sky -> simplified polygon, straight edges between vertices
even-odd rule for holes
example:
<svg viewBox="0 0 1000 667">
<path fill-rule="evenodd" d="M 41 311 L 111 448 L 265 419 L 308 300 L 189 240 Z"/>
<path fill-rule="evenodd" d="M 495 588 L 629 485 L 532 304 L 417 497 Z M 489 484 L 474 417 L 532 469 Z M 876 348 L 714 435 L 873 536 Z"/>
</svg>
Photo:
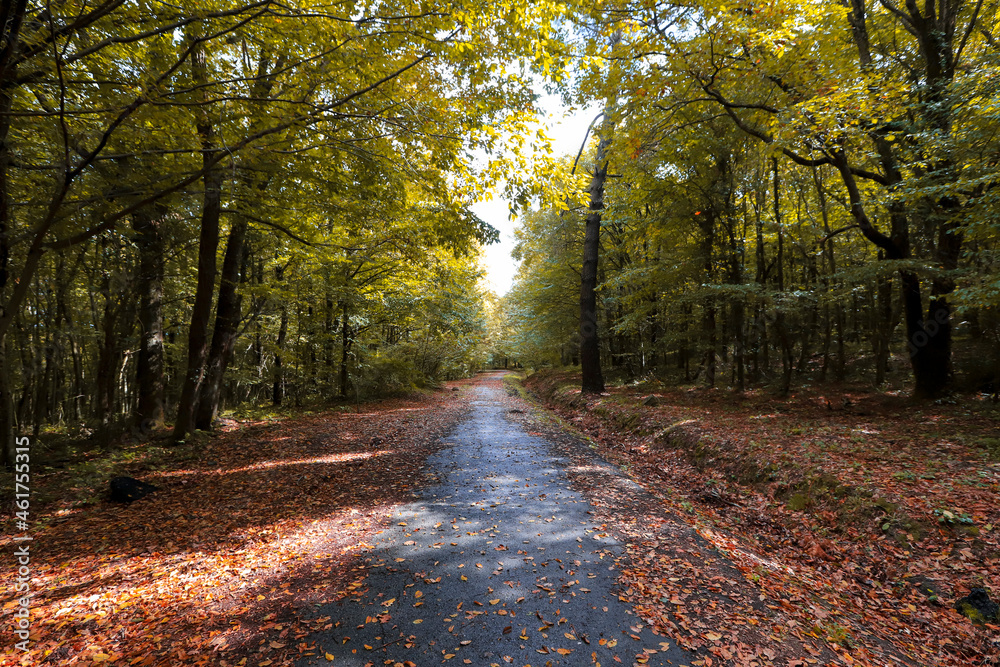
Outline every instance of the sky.
<svg viewBox="0 0 1000 667">
<path fill-rule="evenodd" d="M 515 246 L 514 231 L 518 220 L 509 220 L 509 209 L 507 200 L 495 198 L 478 203 L 471 208 L 479 217 L 500 231 L 500 243 L 485 247 L 483 261 L 486 271 L 486 287 L 501 296 L 510 290 L 518 263 L 509 255 Z M 554 155 L 576 155 L 589 125 L 598 112 L 591 108 L 572 111 L 563 106 L 558 96 L 546 95 L 539 100 L 540 106 L 548 115 L 543 120 L 548 135 L 552 141 Z"/>
</svg>

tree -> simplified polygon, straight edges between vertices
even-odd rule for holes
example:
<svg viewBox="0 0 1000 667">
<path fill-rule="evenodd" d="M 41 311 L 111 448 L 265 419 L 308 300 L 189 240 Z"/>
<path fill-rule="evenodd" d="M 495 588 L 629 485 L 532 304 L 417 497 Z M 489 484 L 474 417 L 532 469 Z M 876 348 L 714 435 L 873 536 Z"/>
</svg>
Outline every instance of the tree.
<svg viewBox="0 0 1000 667">
<path fill-rule="evenodd" d="M 312 249 L 349 247 L 333 225 L 320 229 L 332 188 L 348 216 L 366 194 L 362 181 L 386 180 L 420 193 L 390 213 L 406 215 L 417 211 L 431 233 L 419 235 L 413 253 L 468 245 L 485 229 L 462 212 L 485 188 L 466 156 L 474 148 L 490 149 L 507 130 L 524 126 L 534 98 L 521 71 L 499 67 L 513 55 L 525 69 L 558 70 L 552 54 L 560 8 L 520 6 L 499 14 L 492 5 L 432 6 L 414 15 L 406 5 L 382 4 L 358 15 L 259 0 L 242 3 L 220 0 L 194 11 L 171 5 L 136 5 L 110 0 L 93 5 L 70 2 L 52 6 L 24 1 L 4 4 L 0 83 L 0 347 L 4 352 L 0 378 L 0 435 L 8 454 L 15 421 L 33 411 L 35 424 L 55 416 L 48 389 L 62 385 L 56 366 L 48 376 L 29 371 L 47 342 L 40 334 L 14 362 L 10 342 L 30 303 L 41 308 L 40 332 L 49 330 L 58 305 L 41 304 L 32 289 L 67 263 L 71 249 L 112 243 L 135 276 L 140 309 L 116 319 L 110 298 L 106 317 L 95 323 L 109 356 L 124 355 L 120 370 L 105 365 L 103 410 L 114 404 L 114 416 L 158 421 L 162 407 L 178 400 L 176 377 L 186 375 L 186 389 L 180 393 L 178 438 L 195 425 L 209 425 L 228 392 L 226 377 L 242 327 L 259 323 L 254 343 L 258 374 L 268 362 L 267 289 L 274 284 L 261 269 L 264 254 L 245 243 L 261 234 L 268 245 L 285 236 Z M 317 198 L 300 201 L 293 195 L 312 173 L 335 174 Z M 82 327 L 70 334 L 84 362 L 95 352 Z M 90 278 L 114 262 L 108 253 L 81 268 Z M 185 271 L 200 254 L 199 286 L 170 272 Z M 142 375 L 134 394 L 136 368 L 128 347 L 140 338 Z M 252 294 L 249 323 L 242 313 L 244 290 Z M 185 343 L 190 351 L 186 372 L 176 352 Z M 225 238 L 227 248 L 219 276 L 218 246 Z M 69 292 L 78 284 L 68 278 L 55 281 Z M 354 314 L 338 323 L 353 330 Z M 85 383 L 84 373 L 74 372 L 74 383 Z M 128 315 L 139 315 L 138 330 Z"/>
<path fill-rule="evenodd" d="M 917 395 L 932 395 L 946 388 L 951 378 L 951 307 L 948 299 L 961 255 L 964 212 L 979 195 L 975 188 L 947 186 L 964 167 L 955 162 L 953 145 L 956 123 L 962 123 L 955 95 L 965 77 L 978 77 L 980 64 L 989 51 L 990 36 L 981 30 L 995 14 L 997 8 L 957 1 L 899 6 L 887 0 L 871 7 L 858 0 L 847 7 L 787 3 L 778 8 L 721 8 L 703 4 L 682 19 L 688 29 L 671 31 L 666 21 L 676 19 L 676 10 L 642 16 L 642 24 L 652 27 L 632 42 L 635 49 L 668 49 L 670 66 L 643 71 L 668 73 L 642 82 L 660 91 L 651 104 L 711 103 L 717 105 L 735 125 L 801 167 L 832 166 L 838 172 L 856 225 L 865 237 L 899 267 L 908 343 Z M 921 281 L 912 261 L 916 233 L 920 235 L 920 254 L 935 266 L 926 313 L 921 300 Z M 891 230 L 886 234 L 871 220 L 878 201 L 887 207 Z"/>
</svg>

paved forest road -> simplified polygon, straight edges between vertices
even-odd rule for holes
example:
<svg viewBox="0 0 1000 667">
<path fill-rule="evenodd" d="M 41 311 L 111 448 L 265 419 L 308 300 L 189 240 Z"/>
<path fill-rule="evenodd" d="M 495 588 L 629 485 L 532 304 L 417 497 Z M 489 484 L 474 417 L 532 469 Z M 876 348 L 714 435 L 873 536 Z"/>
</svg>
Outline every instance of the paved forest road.
<svg viewBox="0 0 1000 667">
<path fill-rule="evenodd" d="M 334 666 L 470 664 L 480 666 L 632 665 L 643 648 L 656 649 L 645 665 L 675 665 L 688 663 L 693 657 L 650 631 L 615 594 L 614 556 L 621 552 L 615 540 L 597 530 L 587 500 L 573 490 L 549 442 L 508 418 L 509 403 L 497 374 L 462 391 L 473 410 L 445 441 L 451 445 L 428 460 L 441 483 L 426 490 L 421 501 L 399 508 L 394 528 L 383 533 L 368 557 L 367 592 L 321 608 L 317 614 L 340 624 L 309 637 L 321 654 L 301 661 L 298 665 L 329 665 L 325 652 L 334 655 Z"/>
</svg>

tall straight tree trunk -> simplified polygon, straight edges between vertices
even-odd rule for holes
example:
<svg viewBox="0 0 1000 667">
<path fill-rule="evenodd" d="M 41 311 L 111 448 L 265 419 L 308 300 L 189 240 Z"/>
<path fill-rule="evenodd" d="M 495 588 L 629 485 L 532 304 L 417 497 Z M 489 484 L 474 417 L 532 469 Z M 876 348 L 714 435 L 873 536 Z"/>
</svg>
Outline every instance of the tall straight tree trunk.
<svg viewBox="0 0 1000 667">
<path fill-rule="evenodd" d="M 198 429 L 209 430 L 217 417 L 220 406 L 225 373 L 231 360 L 242 315 L 242 297 L 239 291 L 240 275 L 243 269 L 248 223 L 244 208 L 248 206 L 245 202 L 238 205 L 240 209 L 233 217 L 224 258 L 217 302 L 215 326 L 206 364 L 205 378 L 196 408 L 195 425 Z M 253 88 L 254 97 L 261 100 L 269 97 L 274 80 L 268 75 L 269 57 L 265 51 L 258 61 L 257 80 Z M 243 195 L 252 198 L 256 192 L 264 192 L 270 181 L 269 176 L 256 181 L 249 172 L 243 172 Z M 257 128 L 251 124 L 250 133 Z"/>
<path fill-rule="evenodd" d="M 927 316 L 923 328 L 928 340 L 922 352 L 924 357 L 924 374 L 917 380 L 916 394 L 924 396 L 935 396 L 951 385 L 953 380 L 951 306 L 947 298 L 955 289 L 955 280 L 947 274 L 933 278 Z M 955 223 L 939 223 L 939 232 L 937 246 L 937 257 L 944 271 L 951 272 L 958 268 L 963 240 L 963 235 Z"/>
<path fill-rule="evenodd" d="M 871 307 L 872 319 L 871 330 L 875 368 L 874 386 L 878 387 L 882 386 L 886 379 L 891 349 L 890 345 L 893 332 L 895 328 L 896 320 L 893 316 L 893 291 L 891 279 L 885 276 L 879 276 L 876 280 L 876 286 Z M 878 257 L 880 261 L 884 261 L 884 252 L 879 250 Z"/>
<path fill-rule="evenodd" d="M 285 385 L 283 359 L 284 350 L 289 322 L 288 307 L 286 302 L 282 302 L 281 307 L 280 322 L 274 357 L 274 368 L 271 397 L 273 406 L 281 406 L 284 399 Z M 276 285 L 281 285 L 284 279 L 284 272 L 287 265 L 274 267 Z"/>
<path fill-rule="evenodd" d="M 708 387 L 714 387 L 716 379 L 717 357 L 717 306 L 713 296 L 708 296 L 704 306 L 704 311 L 702 317 L 702 336 L 703 366 L 705 373 L 705 382 Z M 713 251 L 715 244 L 715 225 L 716 221 L 714 204 L 710 204 L 697 219 L 700 230 L 699 250 L 703 266 L 704 284 L 711 285 L 714 281 L 713 258 Z"/>
<path fill-rule="evenodd" d="M 61 374 L 63 378 L 62 409 L 64 417 L 71 421 L 79 418 L 79 397 L 86 392 L 82 380 L 82 363 L 80 347 L 74 324 L 75 316 L 69 305 L 68 293 L 75 279 L 76 269 L 74 269 L 63 283 L 56 296 L 56 306 L 64 323 L 65 349 L 69 351 L 72 362 L 73 374 L 72 378 L 67 377 L 67 371 L 63 370 Z M 82 263 L 85 257 L 85 249 L 78 254 L 77 267 Z"/>
<path fill-rule="evenodd" d="M 812 171 L 813 179 L 819 202 L 825 236 L 821 244 L 821 281 L 823 288 L 824 299 L 823 308 L 823 338 L 821 379 L 825 380 L 830 364 L 830 352 L 832 340 L 832 317 L 830 304 L 831 282 L 835 274 L 834 251 L 834 244 L 829 223 L 829 214 L 825 190 L 817 167 L 813 167 Z"/>
<path fill-rule="evenodd" d="M 198 261 L 198 277 L 189 330 L 187 368 L 185 373 L 173 436 L 176 441 L 181 441 L 193 430 L 196 407 L 201 390 L 209 347 L 209 331 L 212 301 L 217 270 L 216 261 L 220 233 L 221 197 L 223 173 L 220 167 L 211 165 L 212 153 L 216 146 L 214 129 L 209 116 L 209 107 L 202 105 L 196 108 L 196 130 L 201 141 L 203 164 L 207 170 L 203 179 L 204 189 Z M 201 43 L 192 53 L 192 77 L 196 85 L 204 86 L 207 80 L 207 66 L 205 48 Z"/>
<path fill-rule="evenodd" d="M 94 403 L 93 407 L 95 415 L 102 428 L 110 426 L 112 422 L 118 384 L 118 373 L 124 358 L 124 344 L 123 339 L 131 328 L 131 319 L 126 327 L 123 321 L 123 313 L 127 296 L 119 299 L 119 292 L 122 286 L 116 284 L 110 272 L 120 267 L 107 267 L 105 276 L 101 286 L 104 304 L 101 328 L 102 337 L 95 372 Z M 103 241 L 99 246 L 99 250 L 106 250 L 104 261 L 111 262 L 122 259 L 120 248 L 113 252 Z"/>
<path fill-rule="evenodd" d="M 281 316 L 274 360 L 274 372 L 272 388 L 272 405 L 279 406 L 283 404 L 285 383 L 284 379 L 283 356 L 283 352 L 287 335 L 289 319 L 287 306 L 282 304 Z"/>
<path fill-rule="evenodd" d="M 797 367 L 800 373 L 808 372 L 808 367 L 812 354 L 812 347 L 813 341 L 819 330 L 819 309 L 815 303 L 811 302 L 806 304 L 807 319 L 803 327 L 802 340 Z M 815 293 L 814 287 L 818 282 L 818 268 L 814 257 L 806 257 L 803 268 L 804 282 L 811 292 Z"/>
<path fill-rule="evenodd" d="M 336 332 L 338 323 L 334 315 L 335 304 L 331 293 L 328 288 L 325 295 L 324 312 L 324 383 L 331 396 L 334 383 L 334 368 L 335 362 L 334 353 Z"/>
<path fill-rule="evenodd" d="M 790 389 L 793 367 L 793 355 L 792 344 L 784 314 L 779 304 L 775 320 L 775 327 L 782 356 L 782 382 L 780 391 L 782 395 L 787 395 Z M 779 166 L 777 158 L 772 158 L 774 195 L 774 215 L 778 233 L 778 242 L 776 262 L 777 270 L 777 287 L 779 294 L 784 292 L 784 275 L 783 264 L 784 260 L 782 223 L 781 218 L 781 198 Z"/>
<path fill-rule="evenodd" d="M 45 330 L 44 357 L 42 379 L 38 382 L 35 403 L 34 429 L 39 429 L 42 423 L 49 422 L 58 417 L 52 413 L 59 409 L 62 388 L 64 387 L 64 370 L 57 351 L 62 347 L 60 338 L 68 323 L 65 319 L 66 309 L 61 306 L 65 301 L 67 291 L 73 275 L 67 269 L 65 255 L 61 255 L 58 260 L 56 269 L 57 283 L 54 295 L 54 303 L 51 299 L 45 306 L 46 313 L 54 313 L 50 321 L 46 321 Z"/>
<path fill-rule="evenodd" d="M 11 352 L 4 337 L 0 336 L 0 435 L 3 439 L 1 455 L 4 467 L 10 467 L 14 465 L 15 459 L 15 432 L 14 402 L 11 393 L 10 370 Z"/>
<path fill-rule="evenodd" d="M 580 356 L 582 381 L 581 388 L 584 393 L 602 393 L 605 388 L 601 367 L 596 295 L 602 213 L 604 206 L 604 194 L 608 165 L 607 155 L 613 129 L 613 122 L 607 115 L 603 122 L 596 155 L 594 170 L 589 188 L 589 210 L 585 223 L 585 232 L 581 278 L 580 315 Z"/>
<path fill-rule="evenodd" d="M 347 399 L 350 387 L 349 368 L 349 362 L 351 345 L 352 343 L 348 308 L 346 303 L 344 303 L 342 313 L 342 336 L 340 372 L 339 394 L 342 399 Z"/>
<path fill-rule="evenodd" d="M 16 65 L 10 62 L 19 45 L 19 35 L 27 4 L 26 0 L 3 4 L 10 13 L 5 16 L 7 20 L 0 28 L 2 35 L 0 42 L 0 325 L 0 373 L 0 460 L 6 468 L 14 465 L 15 434 L 14 399 L 12 394 L 10 357 L 7 342 L 8 325 L 12 320 L 15 313 L 10 312 L 8 289 L 10 274 L 10 253 L 12 229 L 10 223 L 9 186 L 10 149 L 8 144 L 14 88 L 13 82 L 17 76 Z"/>
<path fill-rule="evenodd" d="M 139 258 L 136 290 L 138 297 L 138 318 L 140 326 L 140 337 L 136 371 L 136 387 L 137 397 L 136 422 L 144 427 L 162 424 L 165 418 L 165 379 L 163 313 L 163 286 L 165 270 L 165 245 L 162 226 L 168 210 L 164 204 L 154 204 L 135 213 L 132 217 L 132 225 L 135 232 Z"/>
<path fill-rule="evenodd" d="M 717 353 L 716 355 L 717 337 L 716 308 L 714 304 L 710 304 L 705 307 L 703 319 L 704 360 L 705 380 L 707 387 L 714 387 L 716 379 Z"/>
</svg>

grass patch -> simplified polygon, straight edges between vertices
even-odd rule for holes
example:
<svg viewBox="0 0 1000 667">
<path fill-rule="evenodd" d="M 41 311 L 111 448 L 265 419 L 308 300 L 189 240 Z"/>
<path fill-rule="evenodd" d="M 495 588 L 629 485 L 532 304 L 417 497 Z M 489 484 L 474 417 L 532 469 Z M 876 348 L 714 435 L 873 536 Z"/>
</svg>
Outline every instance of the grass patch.
<svg viewBox="0 0 1000 667">
<path fill-rule="evenodd" d="M 530 403 L 535 403 L 536 401 L 529 391 L 524 386 L 523 381 L 528 377 L 528 373 L 515 373 L 504 376 L 502 381 L 505 391 L 508 395 L 518 397 Z"/>
<path fill-rule="evenodd" d="M 44 524 L 47 517 L 43 510 L 57 505 L 60 509 L 71 509 L 91 505 L 106 499 L 109 479 L 123 475 L 141 477 L 146 473 L 175 468 L 200 459 L 210 435 L 197 431 L 184 444 L 172 446 L 166 437 L 153 442 L 133 442 L 110 449 L 89 447 L 87 442 L 61 447 L 57 457 L 43 455 L 34 461 L 35 477 L 41 482 L 32 485 L 32 504 L 37 522 Z M 0 477 L 4 485 L 9 485 L 13 476 L 5 471 Z"/>
</svg>

